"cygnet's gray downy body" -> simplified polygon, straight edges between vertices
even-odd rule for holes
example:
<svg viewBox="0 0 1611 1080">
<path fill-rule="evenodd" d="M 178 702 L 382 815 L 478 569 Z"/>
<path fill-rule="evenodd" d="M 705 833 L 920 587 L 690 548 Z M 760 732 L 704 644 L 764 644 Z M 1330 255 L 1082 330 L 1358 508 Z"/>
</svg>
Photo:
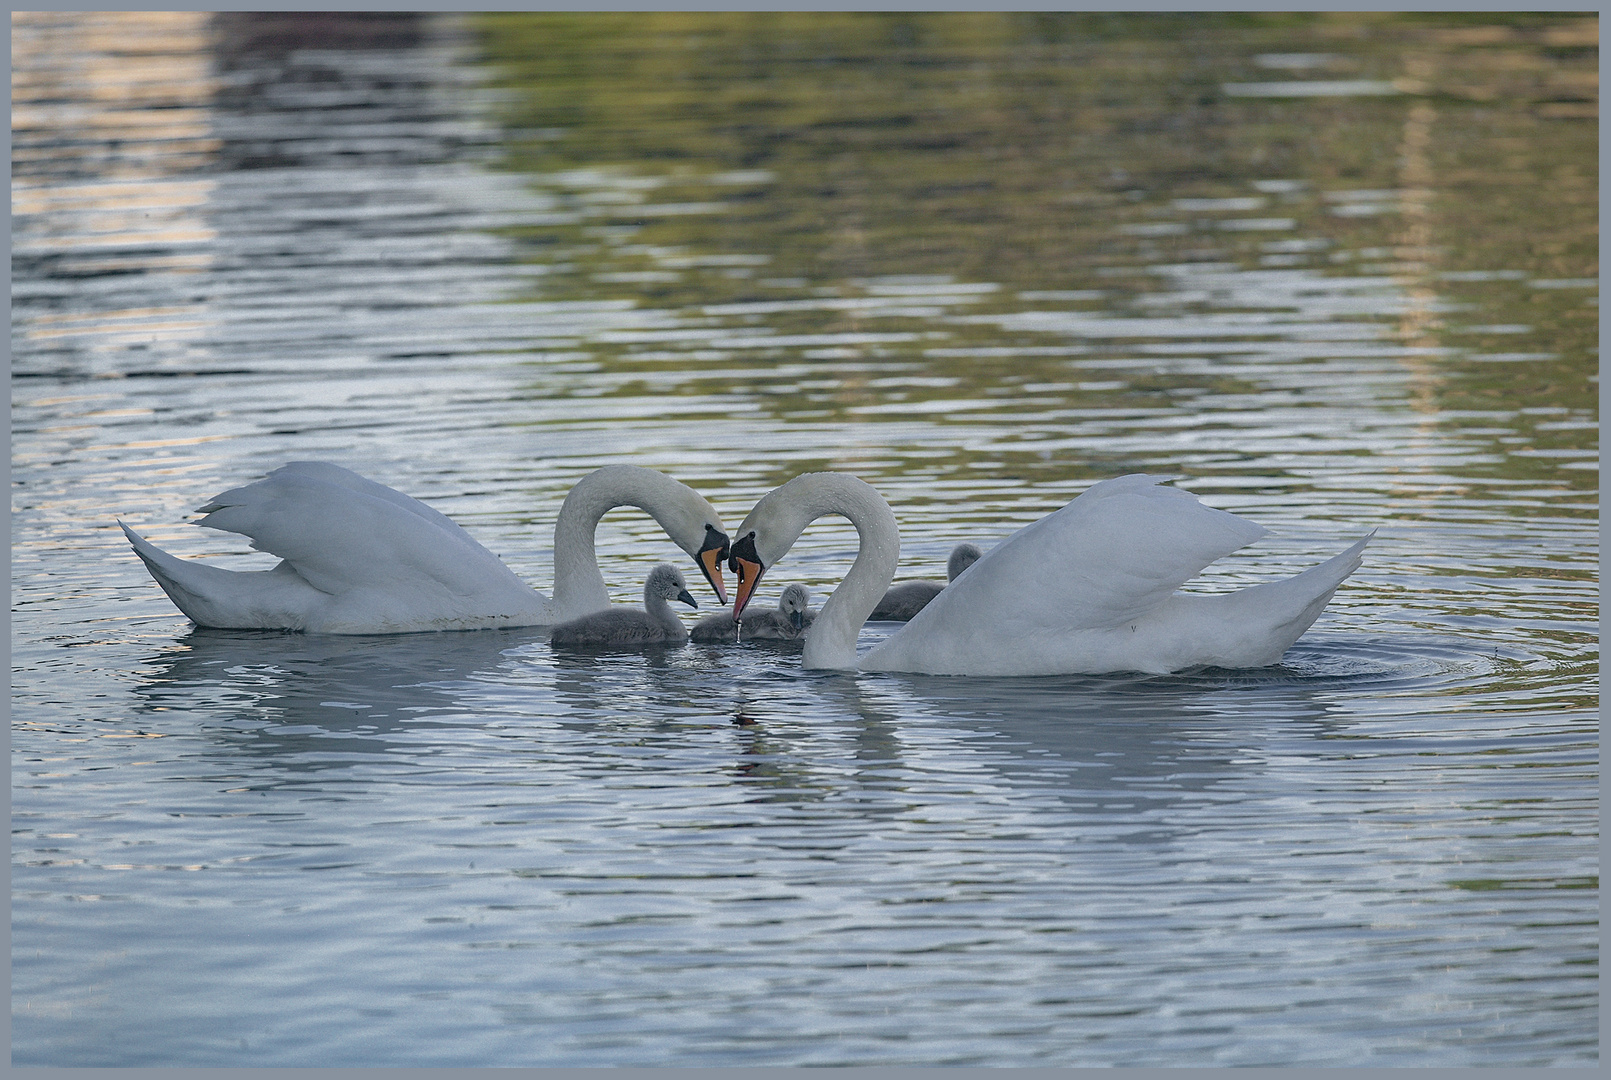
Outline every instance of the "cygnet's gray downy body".
<svg viewBox="0 0 1611 1080">
<path fill-rule="evenodd" d="M 684 577 L 677 568 L 669 564 L 659 564 L 649 574 L 644 588 L 644 608 L 613 607 L 591 613 L 552 627 L 550 645 L 565 647 L 639 646 L 656 644 L 683 645 L 688 639 L 688 633 L 667 602 L 674 599 L 695 608 L 697 604 L 687 589 Z"/>
<path fill-rule="evenodd" d="M 892 584 L 869 617 L 869 621 L 908 621 L 940 594 L 946 585 L 938 582 L 920 580 Z M 983 551 L 975 545 L 967 542 L 956 545 L 950 555 L 947 568 L 948 581 L 953 581 L 965 570 L 981 557 Z"/>
<path fill-rule="evenodd" d="M 719 612 L 697 622 L 690 635 L 692 641 L 701 643 L 732 642 L 739 639 L 796 640 L 801 638 L 816 616 L 809 608 L 810 593 L 803 585 L 791 584 L 783 592 L 776 609 L 746 613 L 742 621 L 742 635 L 730 612 Z"/>
</svg>

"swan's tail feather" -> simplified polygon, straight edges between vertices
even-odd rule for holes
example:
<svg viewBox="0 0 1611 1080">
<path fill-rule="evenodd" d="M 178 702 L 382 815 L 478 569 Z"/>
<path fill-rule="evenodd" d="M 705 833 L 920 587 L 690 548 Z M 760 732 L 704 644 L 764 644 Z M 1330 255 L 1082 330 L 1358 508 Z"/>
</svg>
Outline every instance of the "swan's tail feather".
<svg viewBox="0 0 1611 1080">
<path fill-rule="evenodd" d="M 1257 620 L 1266 651 L 1262 657 L 1249 658 L 1237 666 L 1264 666 L 1278 662 L 1281 656 L 1314 622 L 1329 602 L 1337 589 L 1361 564 L 1365 547 L 1375 534 L 1374 530 L 1332 558 L 1292 577 L 1251 587 L 1225 596 L 1229 620 L 1234 620 L 1238 608 L 1244 609 L 1249 620 Z"/>
<path fill-rule="evenodd" d="M 177 558 L 150 543 L 119 520 L 118 524 L 154 579 L 181 612 L 198 625 L 207 627 L 248 629 L 270 627 L 297 627 L 286 620 L 288 605 L 283 602 L 286 588 L 312 590 L 305 582 L 292 583 L 280 568 L 268 571 L 229 571 L 194 560 Z"/>
</svg>

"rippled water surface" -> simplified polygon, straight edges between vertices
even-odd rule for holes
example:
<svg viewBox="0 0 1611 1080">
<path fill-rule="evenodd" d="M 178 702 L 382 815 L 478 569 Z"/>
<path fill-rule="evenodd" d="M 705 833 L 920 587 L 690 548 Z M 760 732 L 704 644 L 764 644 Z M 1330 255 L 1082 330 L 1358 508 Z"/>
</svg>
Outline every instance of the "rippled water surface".
<svg viewBox="0 0 1611 1080">
<path fill-rule="evenodd" d="M 1597 1060 L 1597 20 L 1581 16 L 1077 17 L 343 16 L 14 14 L 12 334 L 12 1054 L 15 1065 L 1257 1065 L 1585 1065 Z M 207 497 L 297 458 L 334 460 L 430 502 L 546 590 L 554 514 L 577 478 L 611 461 L 658 467 L 699 488 L 734 526 L 761 494 L 803 470 L 846 469 L 877 485 L 900 518 L 903 577 L 938 577 L 955 541 L 994 542 L 1108 475 L 1150 470 L 1272 531 L 1205 575 L 1217 590 L 1293 573 L 1376 529 L 1363 566 L 1275 669 L 1006 680 L 806 673 L 789 643 L 588 656 L 553 651 L 540 630 L 342 639 L 193 629 L 156 587 L 115 528 L 120 516 L 175 553 L 235 568 L 270 566 L 241 539 L 184 524 Z M 619 602 L 674 548 L 644 514 L 615 511 L 599 530 L 600 563 Z M 831 591 L 854 556 L 855 532 L 837 518 L 816 524 L 763 587 Z"/>
</svg>

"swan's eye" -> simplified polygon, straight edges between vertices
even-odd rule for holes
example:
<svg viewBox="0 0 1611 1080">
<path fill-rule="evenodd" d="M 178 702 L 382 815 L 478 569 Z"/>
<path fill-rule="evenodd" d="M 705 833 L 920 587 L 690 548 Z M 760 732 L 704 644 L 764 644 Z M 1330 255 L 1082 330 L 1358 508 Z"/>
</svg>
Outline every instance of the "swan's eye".
<svg viewBox="0 0 1611 1080">
<path fill-rule="evenodd" d="M 726 559 L 729 548 L 729 540 L 725 533 L 707 524 L 705 537 L 699 552 L 714 551 L 719 551 L 718 561 Z"/>
<path fill-rule="evenodd" d="M 756 550 L 755 541 L 756 534 L 752 531 L 732 546 L 729 564 L 731 569 L 736 573 L 740 572 L 740 562 L 748 562 L 758 567 L 762 564 Z"/>
</svg>

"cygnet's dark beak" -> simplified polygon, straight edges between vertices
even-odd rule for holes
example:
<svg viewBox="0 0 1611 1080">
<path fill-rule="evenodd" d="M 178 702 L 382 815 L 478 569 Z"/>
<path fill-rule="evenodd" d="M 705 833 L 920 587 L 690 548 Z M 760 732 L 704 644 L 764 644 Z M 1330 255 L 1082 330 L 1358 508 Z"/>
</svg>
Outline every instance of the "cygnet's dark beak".
<svg viewBox="0 0 1611 1080">
<path fill-rule="evenodd" d="M 797 610 L 790 612 L 789 616 L 791 623 L 796 630 L 800 630 L 804 624 L 804 612 Z"/>
<path fill-rule="evenodd" d="M 678 593 L 675 599 L 693 608 L 697 609 L 697 603 L 691 594 L 685 588 Z"/>
<path fill-rule="evenodd" d="M 720 603 L 726 605 L 727 599 L 721 568 L 723 562 L 729 558 L 729 540 L 728 535 L 708 524 L 704 542 L 696 556 L 696 562 L 705 578 L 716 594 Z"/>
<path fill-rule="evenodd" d="M 739 620 L 743 610 L 752 596 L 755 588 L 766 570 L 757 553 L 754 540 L 755 533 L 751 532 L 733 545 L 729 566 L 739 576 L 733 611 L 734 620 Z"/>
</svg>

